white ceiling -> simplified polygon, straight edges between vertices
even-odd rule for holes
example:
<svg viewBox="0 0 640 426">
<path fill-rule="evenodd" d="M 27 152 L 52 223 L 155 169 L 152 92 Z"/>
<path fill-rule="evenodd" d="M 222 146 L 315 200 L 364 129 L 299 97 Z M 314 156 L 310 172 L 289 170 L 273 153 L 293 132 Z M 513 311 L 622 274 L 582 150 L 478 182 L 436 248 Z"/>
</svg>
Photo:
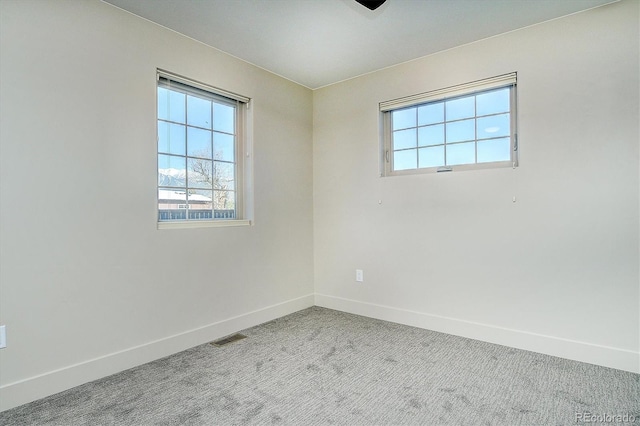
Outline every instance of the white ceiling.
<svg viewBox="0 0 640 426">
<path fill-rule="evenodd" d="M 447 49 L 612 2 L 612 0 L 389 0 L 375 11 L 371 11 L 352 0 L 103 0 L 114 5 L 313 89 Z"/>
</svg>

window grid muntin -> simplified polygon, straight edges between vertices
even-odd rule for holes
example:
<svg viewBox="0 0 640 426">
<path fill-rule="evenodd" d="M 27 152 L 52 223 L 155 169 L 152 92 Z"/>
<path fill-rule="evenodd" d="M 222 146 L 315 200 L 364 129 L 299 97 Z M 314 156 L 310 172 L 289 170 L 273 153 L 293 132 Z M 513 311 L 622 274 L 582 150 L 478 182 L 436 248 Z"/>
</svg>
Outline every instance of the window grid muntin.
<svg viewBox="0 0 640 426">
<path fill-rule="evenodd" d="M 157 123 L 161 122 L 179 125 L 184 127 L 184 149 L 185 155 L 181 155 L 162 151 L 157 146 L 157 159 L 162 155 L 185 159 L 185 171 L 184 186 L 158 185 L 158 221 L 176 220 L 185 221 L 220 219 L 238 219 L 239 206 L 239 193 L 240 188 L 238 164 L 240 155 L 238 141 L 241 118 L 239 111 L 241 102 L 178 82 L 162 77 L 158 79 L 164 84 L 158 84 L 156 92 L 161 88 L 166 90 L 184 94 L 184 102 L 185 114 L 183 122 L 160 118 L 157 110 Z M 188 124 L 188 96 L 197 97 L 211 102 L 211 129 Z M 211 158 L 188 155 L 188 128 L 203 130 L 210 133 Z M 210 161 L 212 165 L 211 186 L 206 188 L 191 186 L 189 159 Z M 215 133 L 233 136 L 234 161 L 220 160 L 215 160 L 214 137 Z M 234 133 L 214 129 L 214 107 L 216 103 L 233 108 L 233 122 Z M 216 188 L 214 172 L 216 162 L 227 164 L 233 166 L 233 190 Z M 175 204 L 179 205 L 179 209 L 160 209 L 160 190 L 174 191 L 183 189 L 185 197 L 184 202 L 176 200 Z M 211 209 L 198 209 L 192 213 L 191 206 L 198 203 L 189 202 L 189 196 L 197 193 L 197 191 L 211 191 Z M 224 210 L 216 209 L 216 191 L 231 194 L 231 201 L 233 208 Z M 201 214 L 209 211 L 210 215 Z M 180 205 L 187 206 L 181 210 Z M 158 160 L 158 175 L 160 169 Z"/>
<path fill-rule="evenodd" d="M 484 165 L 495 163 L 502 163 L 506 161 L 498 160 L 478 163 L 478 142 L 482 142 L 507 138 L 510 138 L 510 161 L 515 166 L 516 162 L 514 158 L 517 147 L 515 139 L 515 82 L 501 87 L 495 87 L 462 94 L 448 98 L 441 98 L 388 110 L 384 113 L 388 116 L 387 127 L 389 131 L 389 144 L 388 151 L 390 155 L 385 156 L 390 172 L 409 172 L 419 170 L 444 168 L 448 170 L 452 167 Z M 508 110 L 486 114 L 478 115 L 477 97 L 488 93 L 501 91 L 508 90 Z M 509 127 L 508 135 L 478 138 L 478 119 L 507 114 L 509 117 L 508 123 Z M 474 142 L 474 163 L 450 164 L 447 160 L 447 146 Z M 447 112 L 446 103 L 457 99 L 474 97 L 474 115 L 470 117 L 465 117 L 447 121 Z M 474 123 L 474 138 L 451 142 L 447 142 L 447 123 L 459 122 L 472 119 Z M 420 160 L 419 149 L 443 146 L 444 154 L 444 165 L 438 166 L 420 167 Z M 444 125 L 444 144 L 420 145 L 419 136 L 419 129 L 436 125 Z M 429 105 L 434 105 L 442 102 L 444 120 L 421 125 L 419 123 L 419 108 Z M 414 147 L 394 149 L 394 134 L 400 130 L 416 129 L 415 135 L 416 139 Z M 394 162 L 395 152 L 416 150 L 416 168 L 396 169 Z M 415 109 L 415 118 L 416 126 L 405 127 L 394 129 L 393 116 L 396 111 L 410 110 Z"/>
</svg>

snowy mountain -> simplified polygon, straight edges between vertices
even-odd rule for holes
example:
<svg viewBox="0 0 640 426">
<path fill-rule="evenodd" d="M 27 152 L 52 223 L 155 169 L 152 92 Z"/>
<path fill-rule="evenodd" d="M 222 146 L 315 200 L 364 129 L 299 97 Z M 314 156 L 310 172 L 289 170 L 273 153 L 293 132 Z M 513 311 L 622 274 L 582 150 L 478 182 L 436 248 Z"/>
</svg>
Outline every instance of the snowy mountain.
<svg viewBox="0 0 640 426">
<path fill-rule="evenodd" d="M 158 169 L 158 186 L 181 187 L 186 187 L 186 170 L 180 169 L 169 168 L 167 169 Z"/>
</svg>

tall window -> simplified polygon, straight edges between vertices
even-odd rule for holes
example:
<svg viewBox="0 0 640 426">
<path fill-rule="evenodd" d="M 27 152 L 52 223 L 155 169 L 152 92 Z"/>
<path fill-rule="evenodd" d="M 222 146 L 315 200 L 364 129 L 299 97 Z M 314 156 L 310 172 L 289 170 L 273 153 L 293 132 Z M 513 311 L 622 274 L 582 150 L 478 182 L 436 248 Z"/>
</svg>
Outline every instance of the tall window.
<svg viewBox="0 0 640 426">
<path fill-rule="evenodd" d="M 157 88 L 158 198 L 158 221 L 198 221 L 235 220 L 243 218 L 243 137 L 244 107 L 248 99 L 159 71 Z"/>
<path fill-rule="evenodd" d="M 516 101 L 516 77 L 515 73 L 437 91 L 381 103 L 380 108 L 383 117 L 383 173 L 388 175 L 435 171 L 448 171 L 490 167 L 517 166 Z"/>
</svg>

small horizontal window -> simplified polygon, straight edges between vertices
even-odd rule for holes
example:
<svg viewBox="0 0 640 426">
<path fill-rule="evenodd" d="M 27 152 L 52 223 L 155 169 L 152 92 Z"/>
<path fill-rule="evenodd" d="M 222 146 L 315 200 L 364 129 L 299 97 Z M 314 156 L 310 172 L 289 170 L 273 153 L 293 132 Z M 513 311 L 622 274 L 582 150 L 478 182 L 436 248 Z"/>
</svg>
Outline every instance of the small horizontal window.
<svg viewBox="0 0 640 426">
<path fill-rule="evenodd" d="M 516 74 L 507 75 L 386 102 L 380 104 L 382 119 L 382 175 L 390 175 L 459 170 L 493 167 L 517 166 L 516 97 Z"/>
</svg>

